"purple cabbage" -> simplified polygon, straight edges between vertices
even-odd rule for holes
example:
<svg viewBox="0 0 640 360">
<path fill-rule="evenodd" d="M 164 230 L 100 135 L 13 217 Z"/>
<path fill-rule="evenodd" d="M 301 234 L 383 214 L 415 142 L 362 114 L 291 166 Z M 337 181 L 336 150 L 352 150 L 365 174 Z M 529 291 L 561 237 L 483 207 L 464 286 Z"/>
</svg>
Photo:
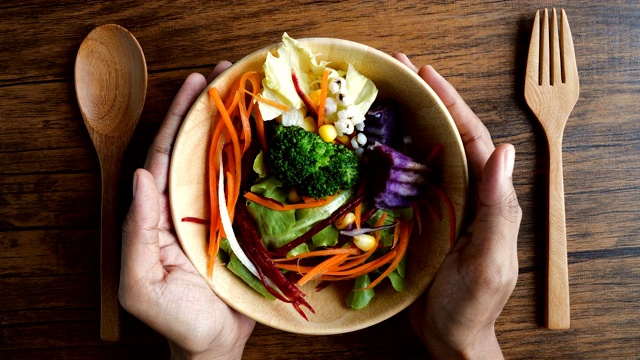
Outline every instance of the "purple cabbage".
<svg viewBox="0 0 640 360">
<path fill-rule="evenodd" d="M 372 193 L 375 206 L 385 209 L 393 209 L 409 207 L 415 199 L 419 197 L 431 182 L 431 170 L 425 165 L 418 163 L 408 156 L 384 144 L 377 143 L 370 147 L 367 153 L 367 159 L 369 171 L 369 182 L 368 189 Z"/>
<path fill-rule="evenodd" d="M 399 119 L 400 113 L 398 104 L 394 101 L 390 100 L 384 100 L 375 102 L 365 116 L 365 127 L 362 132 L 366 135 L 367 139 L 366 147 L 377 143 L 387 145 L 397 149 L 400 144 L 399 131 Z"/>
</svg>

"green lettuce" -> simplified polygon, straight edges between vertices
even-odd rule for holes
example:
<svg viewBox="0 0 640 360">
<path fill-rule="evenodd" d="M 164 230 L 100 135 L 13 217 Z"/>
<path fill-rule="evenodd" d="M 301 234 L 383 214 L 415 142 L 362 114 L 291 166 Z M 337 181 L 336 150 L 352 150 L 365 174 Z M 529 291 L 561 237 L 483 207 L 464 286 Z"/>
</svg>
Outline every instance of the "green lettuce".
<svg viewBox="0 0 640 360">
<path fill-rule="evenodd" d="M 369 275 L 366 274 L 356 278 L 355 283 L 353 288 L 348 295 L 346 299 L 347 305 L 354 309 L 358 310 L 363 308 L 367 306 L 371 300 L 375 295 L 374 289 L 360 290 L 367 286 L 371 283 Z"/>
<path fill-rule="evenodd" d="M 315 208 L 281 211 L 273 210 L 261 205 L 248 201 L 247 208 L 257 225 L 259 233 L 266 245 L 275 248 L 280 247 L 301 236 L 316 223 L 326 218 L 350 199 L 354 191 L 350 189 L 342 191 L 328 204 Z M 288 192 L 283 186 L 281 182 L 274 177 L 270 177 L 251 187 L 251 191 L 262 196 L 271 198 L 280 202 L 285 202 Z M 322 246 L 337 241 L 338 233 L 327 230 L 316 235 L 314 242 L 315 246 Z M 306 243 L 293 250 L 291 254 L 308 251 Z"/>
</svg>

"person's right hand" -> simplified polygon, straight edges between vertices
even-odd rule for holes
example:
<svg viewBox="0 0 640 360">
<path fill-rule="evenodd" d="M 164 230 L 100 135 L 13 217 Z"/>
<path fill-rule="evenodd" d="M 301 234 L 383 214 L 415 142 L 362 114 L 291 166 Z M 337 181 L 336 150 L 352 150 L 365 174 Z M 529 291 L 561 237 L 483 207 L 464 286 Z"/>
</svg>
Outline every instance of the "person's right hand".
<svg viewBox="0 0 640 360">
<path fill-rule="evenodd" d="M 508 143 L 494 148 L 489 132 L 449 82 L 437 73 L 431 66 L 416 68 L 404 54 L 395 54 L 394 57 L 415 71 L 436 93 L 448 109 L 462 138 L 470 172 L 472 196 L 470 210 L 474 212 L 471 225 L 461 236 L 440 267 L 424 301 L 416 303 L 412 311 L 412 320 L 414 327 L 435 358 L 469 358 L 498 359 L 503 357 L 494 329 L 494 323 L 503 309 L 515 286 L 518 274 L 517 239 L 522 214 L 512 182 L 515 154 L 514 147 Z"/>
<path fill-rule="evenodd" d="M 184 253 L 176 236 L 170 214 L 168 194 L 168 179 L 170 156 L 177 133 L 187 112 L 197 97 L 211 80 L 231 65 L 229 62 L 220 62 L 216 67 L 207 81 L 201 74 L 193 74 L 188 77 L 176 96 L 160 129 L 150 149 L 144 169 L 139 169 L 134 173 L 133 200 L 123 228 L 122 258 L 119 299 L 125 309 L 167 338 L 170 345 L 172 358 L 231 359 L 241 358 L 245 343 L 252 332 L 255 322 L 233 310 L 218 298 L 200 275 Z"/>
</svg>

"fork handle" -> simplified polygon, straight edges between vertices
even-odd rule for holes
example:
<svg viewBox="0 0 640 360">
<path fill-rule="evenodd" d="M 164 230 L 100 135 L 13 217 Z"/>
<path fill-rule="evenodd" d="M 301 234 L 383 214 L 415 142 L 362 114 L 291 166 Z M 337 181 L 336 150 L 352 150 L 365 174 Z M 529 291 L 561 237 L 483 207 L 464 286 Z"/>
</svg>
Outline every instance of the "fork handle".
<svg viewBox="0 0 640 360">
<path fill-rule="evenodd" d="M 549 139 L 549 171 L 548 206 L 548 253 L 547 276 L 547 295 L 546 324 L 549 329 L 568 329 L 570 325 L 570 309 L 569 292 L 565 212 L 562 159 L 562 135 L 554 140 Z"/>
</svg>

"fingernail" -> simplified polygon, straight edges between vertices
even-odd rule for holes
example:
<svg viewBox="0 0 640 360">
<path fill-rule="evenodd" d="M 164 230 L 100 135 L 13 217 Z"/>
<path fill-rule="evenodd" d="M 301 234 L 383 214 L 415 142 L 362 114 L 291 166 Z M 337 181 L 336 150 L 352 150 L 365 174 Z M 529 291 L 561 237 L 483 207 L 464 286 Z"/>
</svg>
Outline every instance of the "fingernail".
<svg viewBox="0 0 640 360">
<path fill-rule="evenodd" d="M 515 148 L 511 145 L 509 145 L 504 154 L 504 164 L 503 162 L 504 170 L 505 174 L 509 177 L 511 177 L 514 169 L 515 155 Z"/>
<path fill-rule="evenodd" d="M 138 176 L 137 170 L 133 175 L 133 183 L 132 194 L 134 198 L 135 198 L 137 190 Z"/>
</svg>

